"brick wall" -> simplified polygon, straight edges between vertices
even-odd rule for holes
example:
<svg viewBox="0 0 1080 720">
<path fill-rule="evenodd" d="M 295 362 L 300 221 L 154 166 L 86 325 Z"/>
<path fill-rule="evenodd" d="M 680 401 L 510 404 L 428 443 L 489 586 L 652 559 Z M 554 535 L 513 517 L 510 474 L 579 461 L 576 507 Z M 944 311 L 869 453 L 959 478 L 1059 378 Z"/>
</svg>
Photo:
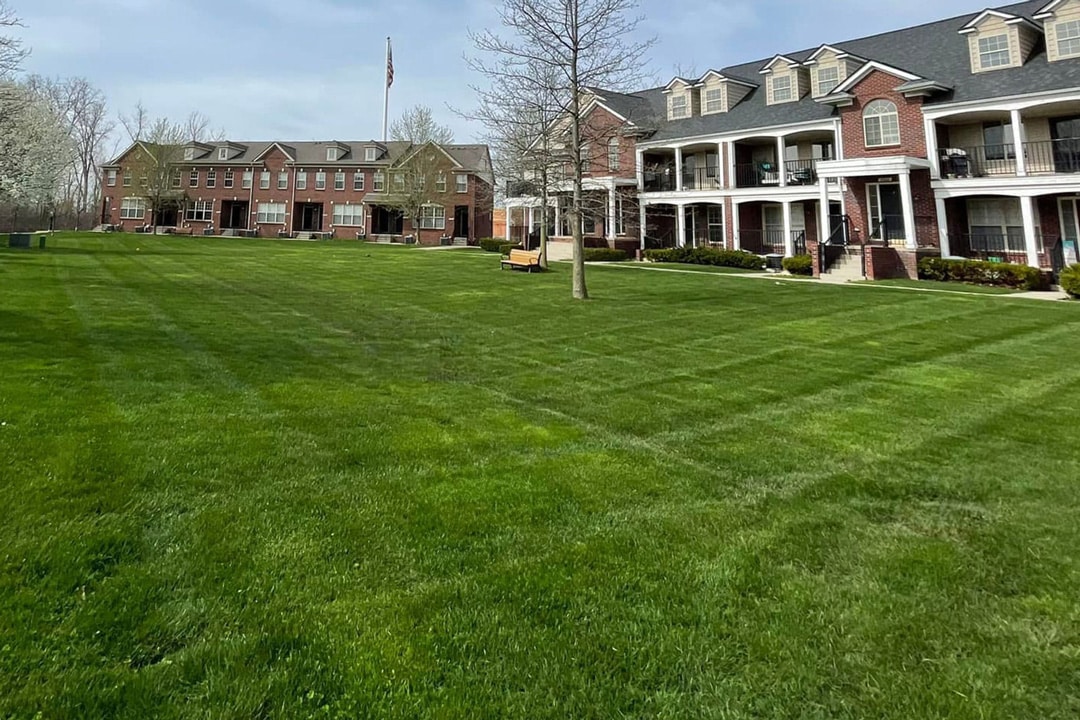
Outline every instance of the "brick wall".
<svg viewBox="0 0 1080 720">
<path fill-rule="evenodd" d="M 907 98 L 893 89 L 906 81 L 882 71 L 875 70 L 870 73 L 852 89 L 855 99 L 851 106 L 840 108 L 844 152 L 845 158 L 874 157 L 894 155 L 904 155 L 925 158 L 927 154 L 922 111 L 922 98 Z M 866 148 L 862 113 L 866 105 L 877 99 L 891 100 L 897 107 L 901 141 L 899 145 L 880 148 Z"/>
</svg>

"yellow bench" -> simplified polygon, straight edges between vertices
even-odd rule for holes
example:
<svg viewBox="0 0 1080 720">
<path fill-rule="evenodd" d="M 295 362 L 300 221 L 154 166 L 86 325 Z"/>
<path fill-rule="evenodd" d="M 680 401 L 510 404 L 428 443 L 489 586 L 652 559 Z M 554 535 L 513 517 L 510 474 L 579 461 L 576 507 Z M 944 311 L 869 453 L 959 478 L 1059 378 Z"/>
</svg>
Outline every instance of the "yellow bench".
<svg viewBox="0 0 1080 720">
<path fill-rule="evenodd" d="M 512 269 L 523 269 L 531 273 L 533 269 L 540 270 L 540 255 L 539 251 L 511 250 L 509 257 L 501 260 L 501 269 L 508 267 Z"/>
</svg>

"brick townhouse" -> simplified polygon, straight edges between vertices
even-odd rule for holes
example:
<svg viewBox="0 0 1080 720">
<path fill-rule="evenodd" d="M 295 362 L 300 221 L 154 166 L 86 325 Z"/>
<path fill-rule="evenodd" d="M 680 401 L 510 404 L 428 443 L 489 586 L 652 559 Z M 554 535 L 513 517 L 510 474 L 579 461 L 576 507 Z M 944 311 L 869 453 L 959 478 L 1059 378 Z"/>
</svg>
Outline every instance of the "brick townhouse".
<svg viewBox="0 0 1080 720">
<path fill-rule="evenodd" d="M 833 42 L 748 63 L 710 70 L 698 78 L 673 78 L 666 86 L 625 94 L 596 89 L 588 93 L 589 113 L 619 124 L 619 133 L 604 132 L 612 147 L 610 156 L 583 149 L 590 159 L 589 189 L 608 193 L 608 212 L 594 211 L 585 233 L 610 245 L 660 246 L 709 244 L 763 253 L 814 254 L 816 271 L 885 277 L 913 275 L 917 257 L 927 254 L 1011 261 L 1046 268 L 1074 258 L 1080 235 L 1080 0 L 1035 0 L 854 40 Z M 536 223 L 538 204 L 533 191 L 512 193 L 506 204 L 514 225 Z M 557 196 L 565 184 L 552 183 Z"/>
<path fill-rule="evenodd" d="M 414 236 L 420 244 L 438 244 L 448 238 L 470 241 L 491 235 L 493 200 L 492 164 L 488 148 L 482 145 L 415 145 L 405 142 L 260 142 L 189 143 L 178 150 L 168 189 L 170 200 L 162 208 L 156 224 L 183 232 L 270 237 L 332 236 L 341 238 Z M 102 222 L 128 230 L 151 223 L 151 213 L 136 159 L 141 149 L 138 142 L 103 168 Z M 422 155 L 432 178 L 417 229 L 395 199 L 409 167 Z"/>
</svg>

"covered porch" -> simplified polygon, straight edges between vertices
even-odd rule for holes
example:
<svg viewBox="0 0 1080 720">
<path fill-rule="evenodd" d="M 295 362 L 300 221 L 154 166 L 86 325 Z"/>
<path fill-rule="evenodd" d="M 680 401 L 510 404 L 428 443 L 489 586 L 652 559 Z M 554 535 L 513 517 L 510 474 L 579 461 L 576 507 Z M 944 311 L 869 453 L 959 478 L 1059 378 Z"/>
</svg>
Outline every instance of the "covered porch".
<svg viewBox="0 0 1080 720">
<path fill-rule="evenodd" d="M 1040 195 L 982 193 L 962 194 L 940 192 L 937 201 L 939 218 L 942 256 L 1021 264 L 1046 270 L 1057 269 L 1065 256 L 1076 258 L 1076 249 L 1080 243 L 1080 198 L 1074 193 L 1051 193 Z"/>
</svg>

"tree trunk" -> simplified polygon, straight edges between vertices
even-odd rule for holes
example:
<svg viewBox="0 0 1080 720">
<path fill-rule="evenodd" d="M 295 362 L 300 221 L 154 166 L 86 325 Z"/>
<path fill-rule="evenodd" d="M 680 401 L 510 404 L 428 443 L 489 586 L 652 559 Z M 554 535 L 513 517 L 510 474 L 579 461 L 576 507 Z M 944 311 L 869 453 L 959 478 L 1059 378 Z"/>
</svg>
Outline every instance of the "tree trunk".
<svg viewBox="0 0 1080 720">
<path fill-rule="evenodd" d="M 539 260 L 540 267 L 546 271 L 548 267 L 548 200 L 547 177 L 547 173 L 542 173 L 541 212 L 540 245 L 539 249 L 540 253 Z"/>
<path fill-rule="evenodd" d="M 570 24 L 573 32 L 570 68 L 571 114 L 571 143 L 574 156 L 573 206 L 571 214 L 573 243 L 572 292 L 573 298 L 583 300 L 588 299 L 585 275 L 583 225 L 583 200 L 581 150 L 581 109 L 578 71 L 579 67 L 579 39 L 577 35 L 579 27 L 578 6 L 575 0 L 571 4 L 572 17 Z"/>
</svg>

